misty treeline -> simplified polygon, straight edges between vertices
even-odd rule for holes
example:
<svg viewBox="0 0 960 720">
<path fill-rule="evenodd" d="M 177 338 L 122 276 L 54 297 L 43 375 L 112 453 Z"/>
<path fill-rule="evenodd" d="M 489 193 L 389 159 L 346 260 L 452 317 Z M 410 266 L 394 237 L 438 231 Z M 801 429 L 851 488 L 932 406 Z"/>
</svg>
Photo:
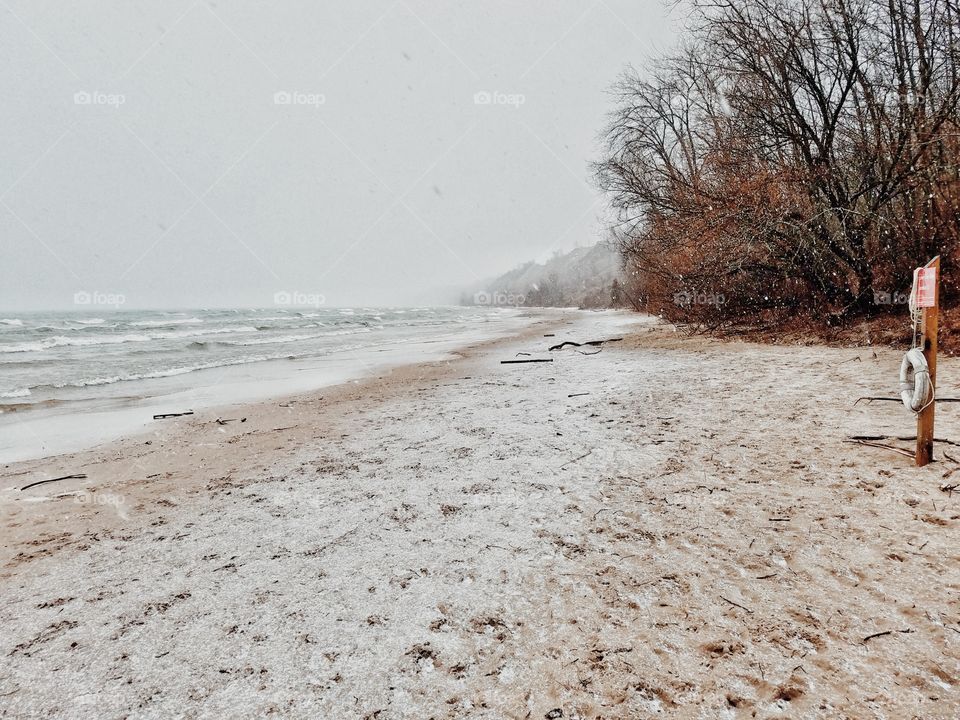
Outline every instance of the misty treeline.
<svg viewBox="0 0 960 720">
<path fill-rule="evenodd" d="M 788 317 L 807 317 L 829 323 L 882 310 L 902 300 L 911 283 L 913 269 L 938 253 L 944 255 L 944 300 L 957 298 L 958 203 L 960 196 L 958 121 L 960 11 L 957 0 L 738 0 L 730 3 L 693 0 L 692 28 L 683 49 L 640 74 L 628 71 L 615 87 L 617 104 L 605 133 L 606 153 L 596 168 L 599 185 L 609 193 L 617 215 L 612 234 L 625 262 L 628 296 L 637 307 L 710 326 L 777 323 Z"/>
</svg>

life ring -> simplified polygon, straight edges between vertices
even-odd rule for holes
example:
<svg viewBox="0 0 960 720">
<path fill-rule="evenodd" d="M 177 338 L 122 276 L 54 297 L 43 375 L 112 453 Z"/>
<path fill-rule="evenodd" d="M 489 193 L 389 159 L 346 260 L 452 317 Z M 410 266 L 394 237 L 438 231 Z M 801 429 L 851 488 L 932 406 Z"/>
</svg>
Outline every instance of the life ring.
<svg viewBox="0 0 960 720">
<path fill-rule="evenodd" d="M 903 404 L 909 410 L 916 413 L 926 407 L 932 399 L 933 391 L 928 365 L 922 351 L 918 348 L 913 348 L 907 352 L 902 361 L 900 371 L 900 393 Z M 911 369 L 913 374 L 912 383 L 908 379 Z"/>
</svg>

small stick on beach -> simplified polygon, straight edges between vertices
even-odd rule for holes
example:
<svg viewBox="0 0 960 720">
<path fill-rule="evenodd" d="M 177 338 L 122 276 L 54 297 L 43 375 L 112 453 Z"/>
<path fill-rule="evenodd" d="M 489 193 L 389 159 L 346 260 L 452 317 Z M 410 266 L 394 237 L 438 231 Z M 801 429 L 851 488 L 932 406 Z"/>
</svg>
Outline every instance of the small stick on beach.
<svg viewBox="0 0 960 720">
<path fill-rule="evenodd" d="M 152 416 L 154 420 L 176 417 L 192 415 L 195 413 L 192 411 L 185 411 L 187 412 L 174 413 L 170 413 L 156 414 Z"/>
<path fill-rule="evenodd" d="M 47 483 L 69 479 L 87 479 L 87 474 L 73 474 L 34 482 L 19 489 L 22 491 L 26 490 L 32 487 Z"/>
<path fill-rule="evenodd" d="M 566 341 L 548 348 L 549 351 L 552 351 L 562 349 L 566 346 L 578 347 L 587 346 L 600 346 L 606 342 L 615 342 L 622 341 L 623 338 L 617 337 L 619 338 L 612 338 L 604 340 L 593 340 L 582 343 L 578 343 L 573 341 Z"/>
<path fill-rule="evenodd" d="M 750 614 L 754 612 L 748 608 L 733 601 L 721 595 L 720 598 L 729 604 L 736 607 L 741 609 Z"/>
<path fill-rule="evenodd" d="M 561 469 L 582 459 L 590 455 L 594 451 L 590 450 L 590 451 L 561 465 L 560 468 Z"/>
<path fill-rule="evenodd" d="M 854 403 L 854 405 L 858 404 L 861 401 L 868 401 L 866 402 L 877 401 L 902 402 L 902 398 L 896 397 L 869 396 L 864 396 L 857 399 Z M 960 398 L 945 397 L 943 398 L 935 398 L 933 402 L 942 403 L 960 402 Z"/>
<path fill-rule="evenodd" d="M 861 445 L 881 448 L 891 450 L 907 457 L 913 458 L 914 454 L 903 449 L 879 443 L 861 440 L 849 439 L 845 441 Z"/>
</svg>

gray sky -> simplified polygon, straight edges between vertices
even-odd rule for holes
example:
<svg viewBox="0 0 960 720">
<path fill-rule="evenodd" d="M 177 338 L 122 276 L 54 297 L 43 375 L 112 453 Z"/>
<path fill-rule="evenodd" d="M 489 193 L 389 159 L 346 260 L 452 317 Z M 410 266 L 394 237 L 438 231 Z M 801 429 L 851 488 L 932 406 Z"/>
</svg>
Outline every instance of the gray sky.
<svg viewBox="0 0 960 720">
<path fill-rule="evenodd" d="M 587 163 L 597 157 L 597 137 L 611 104 L 607 89 L 627 62 L 641 68 L 647 59 L 671 47 L 677 21 L 659 0 L 429 2 L 425 0 L 233 2 L 116 0 L 72 4 L 54 0 L 0 0 L 1 103 L 0 226 L 0 309 L 73 308 L 75 292 L 123 294 L 127 307 L 269 306 L 278 291 L 322 294 L 330 305 L 424 303 L 456 300 L 456 289 L 504 272 L 519 263 L 600 239 L 605 203 L 590 183 Z"/>
</svg>

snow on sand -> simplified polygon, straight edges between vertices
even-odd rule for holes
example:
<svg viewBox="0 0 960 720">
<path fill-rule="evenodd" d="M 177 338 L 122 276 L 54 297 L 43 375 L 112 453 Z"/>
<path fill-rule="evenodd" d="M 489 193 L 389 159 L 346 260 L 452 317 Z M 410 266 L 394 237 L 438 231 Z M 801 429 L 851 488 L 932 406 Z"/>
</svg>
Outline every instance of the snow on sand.
<svg viewBox="0 0 960 720">
<path fill-rule="evenodd" d="M 250 419 L 217 426 L 214 413 L 166 424 L 155 438 L 132 438 L 96 451 L 7 467 L 0 487 L 3 517 L 0 712 L 17 717 L 288 717 L 387 718 L 902 717 L 948 718 L 960 714 L 960 575 L 957 500 L 939 489 L 955 464 L 946 459 L 920 470 L 893 452 L 843 443 L 852 433 L 911 434 L 912 417 L 893 403 L 851 406 L 858 395 L 892 394 L 900 353 L 862 349 L 786 348 L 685 339 L 649 321 L 626 327 L 623 314 L 550 313 L 521 337 L 465 349 L 462 359 L 399 370 L 367 382 L 230 411 Z M 552 342 L 622 336 L 626 340 L 583 351 L 545 352 Z M 956 405 L 939 408 L 938 436 L 960 440 Z M 52 483 L 21 493 L 15 488 L 39 477 L 86 471 L 90 478 Z M 500 365 L 520 352 L 556 359 L 553 363 Z M 939 367 L 944 394 L 960 363 L 946 359 Z"/>
</svg>

